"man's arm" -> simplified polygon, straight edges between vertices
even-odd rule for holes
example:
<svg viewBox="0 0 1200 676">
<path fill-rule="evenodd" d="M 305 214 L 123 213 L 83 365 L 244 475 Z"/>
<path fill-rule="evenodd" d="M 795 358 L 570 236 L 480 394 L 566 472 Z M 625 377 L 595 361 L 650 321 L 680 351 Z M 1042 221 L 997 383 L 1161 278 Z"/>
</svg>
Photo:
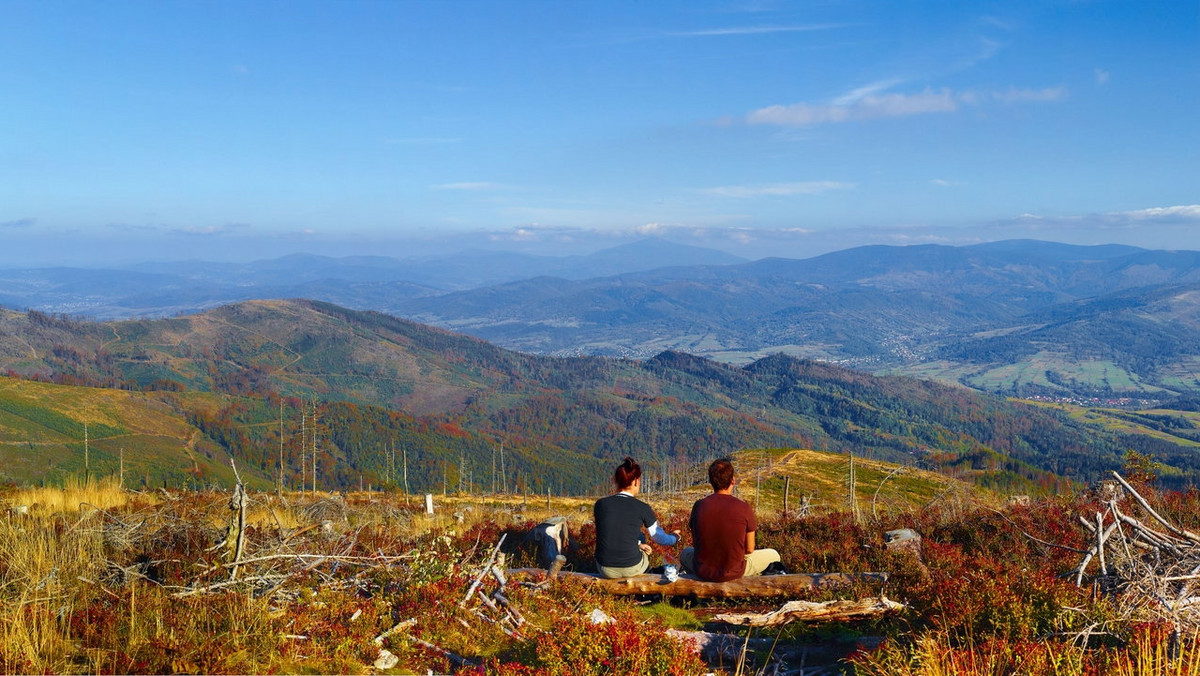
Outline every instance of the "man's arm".
<svg viewBox="0 0 1200 676">
<path fill-rule="evenodd" d="M 749 531 L 746 535 L 746 553 L 749 554 L 755 551 L 755 531 Z"/>
</svg>

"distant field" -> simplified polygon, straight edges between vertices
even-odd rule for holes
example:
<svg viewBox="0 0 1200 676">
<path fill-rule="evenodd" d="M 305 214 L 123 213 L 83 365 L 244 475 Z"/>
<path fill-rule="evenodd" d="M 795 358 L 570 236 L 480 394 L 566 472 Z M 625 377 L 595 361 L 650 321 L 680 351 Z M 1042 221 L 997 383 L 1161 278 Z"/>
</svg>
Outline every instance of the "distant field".
<svg viewBox="0 0 1200 676">
<path fill-rule="evenodd" d="M 1069 394 L 1073 388 L 1109 389 L 1115 392 L 1132 394 L 1163 392 L 1162 388 L 1145 382 L 1132 373 L 1107 360 L 1076 361 L 1060 353 L 1043 351 L 1014 363 L 995 366 L 972 366 L 942 361 L 894 369 L 897 374 L 942 381 L 964 383 L 985 391 L 1009 391 L 1025 385 L 1033 385 Z M 1175 381 L 1182 381 L 1177 375 Z"/>
<path fill-rule="evenodd" d="M 1183 389 L 1200 390 L 1200 357 L 1189 357 L 1175 364 L 1161 368 L 1161 376 L 1164 385 Z"/>
<path fill-rule="evenodd" d="M 1049 403 L 1029 402 L 1033 404 L 1065 411 L 1072 418 L 1089 424 L 1098 425 L 1106 429 L 1119 432 L 1142 434 L 1173 443 L 1184 447 L 1200 448 L 1200 443 L 1184 436 L 1151 428 L 1146 425 L 1130 420 L 1125 412 L 1107 409 L 1086 407 L 1065 403 Z M 1200 429 L 1200 412 L 1185 412 L 1170 410 L 1150 409 L 1137 413 L 1150 416 L 1168 416 L 1189 421 L 1195 428 Z"/>
</svg>

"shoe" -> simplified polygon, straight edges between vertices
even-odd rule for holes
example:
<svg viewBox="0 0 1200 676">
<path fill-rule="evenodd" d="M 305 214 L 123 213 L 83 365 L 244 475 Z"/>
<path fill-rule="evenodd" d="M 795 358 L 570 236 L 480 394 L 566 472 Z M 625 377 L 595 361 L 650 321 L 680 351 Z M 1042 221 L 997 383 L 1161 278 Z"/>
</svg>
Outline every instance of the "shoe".
<svg viewBox="0 0 1200 676">
<path fill-rule="evenodd" d="M 787 575 L 791 573 L 781 562 L 777 561 L 768 565 L 761 575 L 765 576 L 780 575 Z"/>
</svg>

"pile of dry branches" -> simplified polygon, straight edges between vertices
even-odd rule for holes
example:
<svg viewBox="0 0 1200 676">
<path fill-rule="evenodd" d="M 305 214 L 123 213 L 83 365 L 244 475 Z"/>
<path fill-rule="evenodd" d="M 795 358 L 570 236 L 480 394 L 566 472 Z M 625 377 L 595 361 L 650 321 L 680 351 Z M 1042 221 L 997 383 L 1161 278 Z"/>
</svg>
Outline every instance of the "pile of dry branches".
<svg viewBox="0 0 1200 676">
<path fill-rule="evenodd" d="M 1098 592 L 1113 594 L 1127 617 L 1165 620 L 1173 624 L 1177 632 L 1193 632 L 1200 628 L 1200 536 L 1176 525 L 1164 517 L 1120 474 L 1113 472 L 1117 484 L 1110 484 L 1104 496 L 1104 507 L 1091 518 L 1080 517 L 1080 523 L 1090 533 L 1091 546 L 1086 549 L 1074 549 L 1082 555 L 1078 566 L 1072 571 L 1077 585 L 1083 586 L 1086 571 L 1094 564 L 1093 584 Z M 1126 514 L 1122 504 L 1131 512 Z"/>
</svg>

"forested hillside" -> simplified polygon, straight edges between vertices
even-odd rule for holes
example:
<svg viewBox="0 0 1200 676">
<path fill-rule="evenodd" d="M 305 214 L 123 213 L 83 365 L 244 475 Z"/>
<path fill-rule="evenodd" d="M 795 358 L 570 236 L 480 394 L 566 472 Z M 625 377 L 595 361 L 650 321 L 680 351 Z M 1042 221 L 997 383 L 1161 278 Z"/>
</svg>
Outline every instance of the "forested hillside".
<svg viewBox="0 0 1200 676">
<path fill-rule="evenodd" d="M 1065 480 L 1088 481 L 1121 464 L 1128 449 L 1149 453 L 1168 465 L 1167 480 L 1188 483 L 1200 470 L 1188 433 L 1165 435 L 1146 418 L 1108 426 L 1058 407 L 1038 406 L 910 378 L 876 376 L 777 354 L 740 367 L 669 350 L 648 360 L 534 357 L 504 350 L 479 340 L 376 313 L 359 312 L 311 301 L 255 301 L 175 319 L 100 323 L 82 322 L 36 313 L 6 313 L 0 323 L 0 367 L 9 372 L 12 391 L 22 392 L 21 378 L 85 387 L 91 392 L 131 390 L 165 408 L 264 482 L 275 482 L 281 453 L 285 483 L 311 485 L 314 455 L 320 487 L 403 483 L 405 465 L 410 490 L 492 489 L 575 492 L 603 489 L 610 464 L 628 454 L 641 459 L 657 481 L 675 468 L 746 448 L 813 448 L 932 467 L 1003 491 L 1052 491 Z M 80 465 L 81 437 L 59 439 L 72 467 Z M 191 472 L 200 482 L 221 458 L 212 454 Z M 50 414 L 63 408 L 47 395 L 39 405 Z M 1176 430 L 1192 422 L 1180 416 Z"/>
</svg>

